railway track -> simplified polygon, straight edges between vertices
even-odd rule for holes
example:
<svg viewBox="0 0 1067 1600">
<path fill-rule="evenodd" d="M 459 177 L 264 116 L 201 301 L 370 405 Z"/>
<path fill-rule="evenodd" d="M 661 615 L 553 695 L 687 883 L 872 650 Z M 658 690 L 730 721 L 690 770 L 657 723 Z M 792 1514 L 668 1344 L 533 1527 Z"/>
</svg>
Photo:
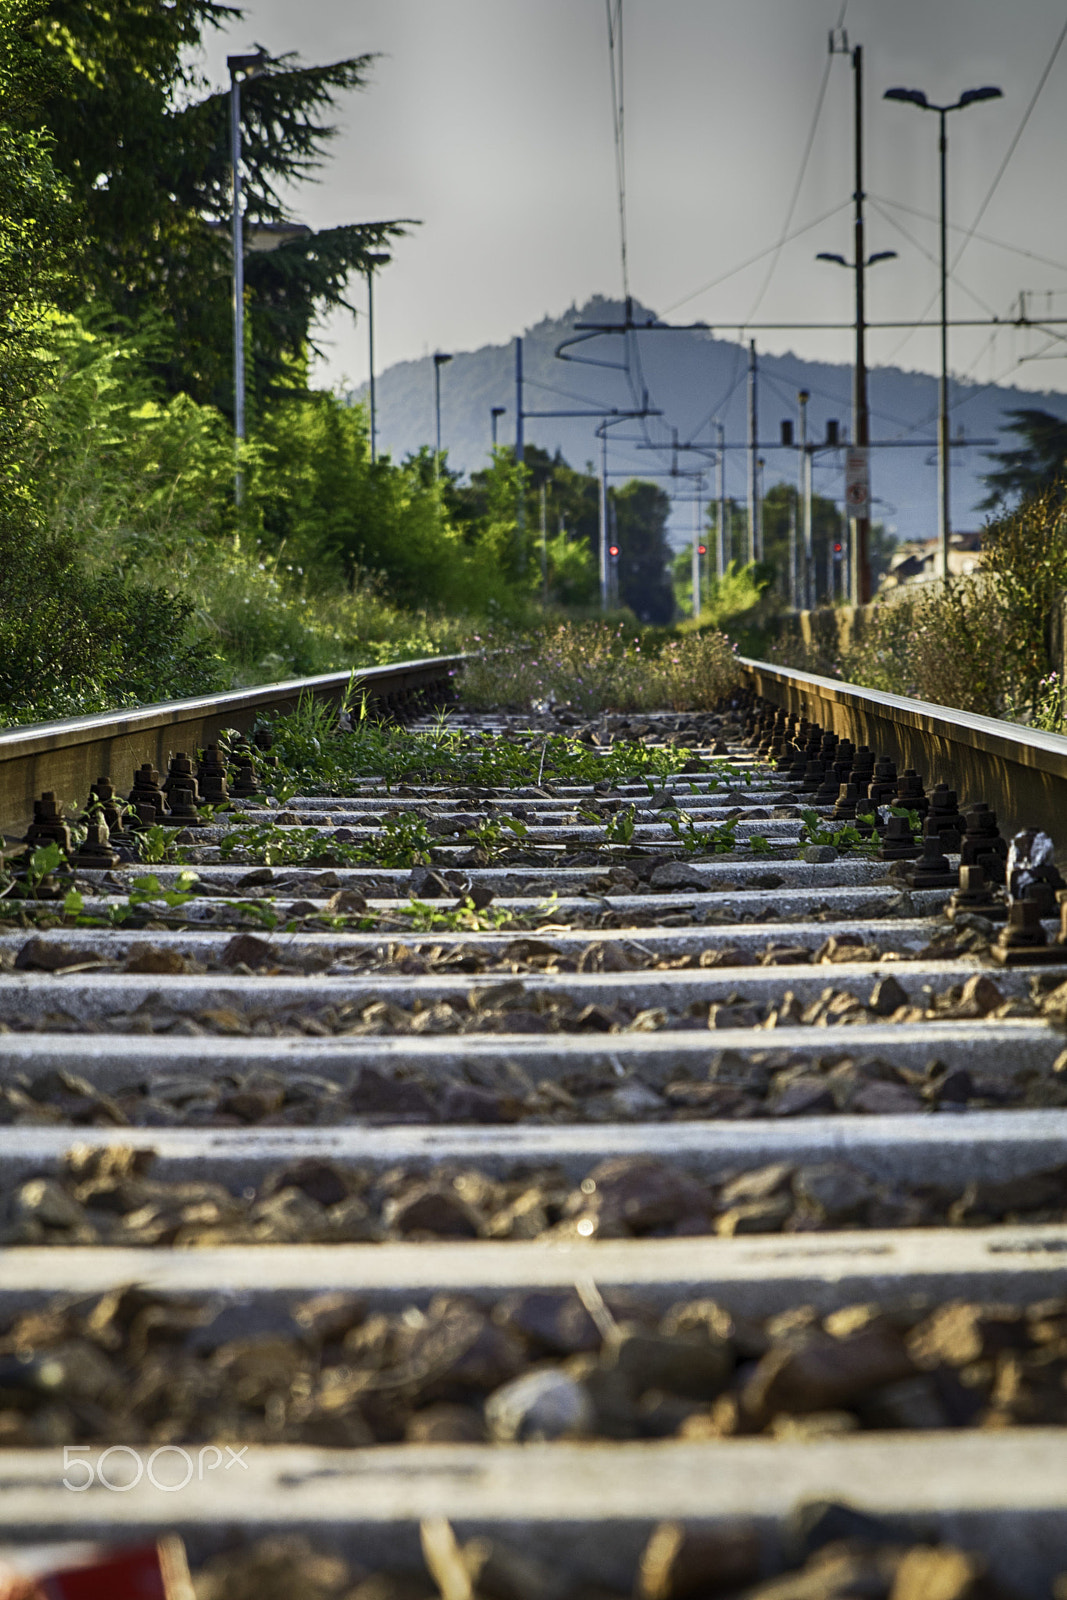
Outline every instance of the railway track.
<svg viewBox="0 0 1067 1600">
<path fill-rule="evenodd" d="M 268 740 L 232 747 L 222 766 L 248 793 L 226 800 L 209 750 L 192 810 L 182 763 L 171 767 L 176 824 L 142 813 L 142 860 L 91 834 L 69 868 L 46 856 L 0 905 L 0 1542 L 13 1549 L 86 1537 L 119 1546 L 180 1533 L 207 1594 L 525 1600 L 731 1592 L 808 1563 L 787 1594 L 978 1600 L 986 1572 L 1012 1594 L 1043 1597 L 1067 1566 L 1067 971 L 1051 862 L 1016 880 L 1014 909 L 994 881 L 1004 853 L 978 804 L 992 798 L 1011 827 L 1047 821 L 1067 795 L 1067 742 L 888 700 L 747 663 L 744 687 L 719 712 L 595 718 L 432 711 L 459 663 L 414 663 L 372 675 L 380 707 L 406 717 L 412 765 L 295 791 Z M 0 798 L 9 832 L 25 827 L 28 795 L 109 777 L 125 793 L 142 761 L 163 765 L 179 734 L 193 750 L 295 705 L 299 686 L 249 696 L 0 737 Z M 884 839 L 854 826 L 872 778 L 886 814 Z M 417 769 L 435 739 L 463 778 Z M 850 1535 L 869 1542 L 832 1568 L 823 1546 Z M 33 844 L 65 840 L 46 799 Z M 938 781 L 965 771 L 962 809 Z M 337 703 L 347 682 L 313 686 Z"/>
</svg>

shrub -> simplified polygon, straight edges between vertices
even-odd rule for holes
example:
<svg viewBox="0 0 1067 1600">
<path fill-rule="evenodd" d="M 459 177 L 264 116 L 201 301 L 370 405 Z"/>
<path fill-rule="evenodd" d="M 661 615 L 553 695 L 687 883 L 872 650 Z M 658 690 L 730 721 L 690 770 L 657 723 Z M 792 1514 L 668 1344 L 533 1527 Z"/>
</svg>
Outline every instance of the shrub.
<svg viewBox="0 0 1067 1600">
<path fill-rule="evenodd" d="M 635 637 L 632 627 L 601 622 L 559 623 L 528 633 L 498 632 L 474 638 L 482 653 L 467 666 L 461 688 L 464 701 L 472 707 L 506 706 L 523 710 L 539 704 L 568 705 L 588 716 L 601 710 L 706 709 L 715 705 L 739 681 L 735 649 L 722 633 L 709 631 L 680 638 Z"/>
</svg>

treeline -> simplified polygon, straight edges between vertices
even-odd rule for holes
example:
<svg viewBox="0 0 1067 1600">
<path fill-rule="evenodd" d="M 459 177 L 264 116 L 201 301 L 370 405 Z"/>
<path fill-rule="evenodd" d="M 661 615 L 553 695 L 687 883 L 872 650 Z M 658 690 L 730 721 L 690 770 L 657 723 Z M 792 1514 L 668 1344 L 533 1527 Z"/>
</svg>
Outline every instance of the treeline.
<svg viewBox="0 0 1067 1600">
<path fill-rule="evenodd" d="M 519 622 L 544 602 L 580 610 L 598 600 L 595 480 L 533 450 L 523 470 L 504 452 L 464 486 L 427 449 L 404 461 L 370 460 L 365 411 L 308 384 L 317 318 L 345 302 L 349 281 L 415 224 L 400 218 L 313 231 L 293 225 L 280 199 L 281 189 L 311 175 L 328 150 L 338 96 L 367 87 L 371 56 L 311 67 L 285 55 L 243 85 L 242 102 L 246 240 L 246 346 L 248 441 L 235 461 L 232 418 L 229 94 L 213 92 L 191 64 L 206 33 L 241 15 L 215 0 L 5 0 L 0 10 L 0 472 L 0 719 L 6 722 L 78 712 L 296 672 L 309 672 L 454 646 L 486 615 Z M 669 620 L 672 603 L 664 571 L 666 506 L 634 489 L 616 495 L 626 591 L 652 620 Z M 234 505 L 236 467 L 246 487 L 242 507 Z"/>
</svg>

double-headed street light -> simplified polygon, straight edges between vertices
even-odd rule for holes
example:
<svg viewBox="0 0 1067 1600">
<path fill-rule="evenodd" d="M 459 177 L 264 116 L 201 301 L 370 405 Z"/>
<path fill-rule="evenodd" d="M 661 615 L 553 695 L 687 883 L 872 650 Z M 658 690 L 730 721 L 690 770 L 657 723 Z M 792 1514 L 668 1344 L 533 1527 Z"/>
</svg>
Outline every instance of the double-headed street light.
<svg viewBox="0 0 1067 1600">
<path fill-rule="evenodd" d="M 369 252 L 364 257 L 368 291 L 369 380 L 369 417 L 370 451 L 372 466 L 376 461 L 376 411 L 373 279 L 375 269 L 388 264 L 392 258 L 389 254 Z"/>
<path fill-rule="evenodd" d="M 940 197 L 941 356 L 938 441 L 939 514 L 938 531 L 938 576 L 947 580 L 950 536 L 950 497 L 948 391 L 948 332 L 947 201 L 947 138 L 946 119 L 948 114 L 979 102 L 1003 97 L 1000 87 L 988 85 L 964 91 L 955 103 L 944 105 L 931 104 L 923 91 L 897 87 L 885 91 L 884 99 L 910 103 L 939 116 Z"/>
<path fill-rule="evenodd" d="M 850 262 L 841 253 L 819 252 L 815 259 L 837 264 L 853 272 L 855 280 L 855 353 L 853 383 L 853 446 L 862 474 L 859 484 L 859 502 L 849 506 L 850 532 L 850 600 L 853 605 L 867 604 L 871 598 L 869 543 L 870 525 L 870 481 L 868 457 L 870 440 L 866 350 L 866 306 L 865 272 L 869 266 L 897 257 L 896 250 L 882 250 L 866 256 L 861 201 L 862 176 L 857 172 L 856 259 Z M 857 165 L 861 165 L 860 116 L 857 111 Z M 846 496 L 851 486 L 846 481 Z"/>
<path fill-rule="evenodd" d="M 261 73 L 271 61 L 268 53 L 258 46 L 255 53 L 228 55 L 227 64 L 230 77 L 231 123 L 233 307 L 234 431 L 238 459 L 235 474 L 235 500 L 239 507 L 243 499 L 243 476 L 240 464 L 240 446 L 245 437 L 244 304 L 244 253 L 241 186 L 241 130 L 240 83 Z"/>
<path fill-rule="evenodd" d="M 451 361 L 453 357 L 450 353 L 435 352 L 433 357 L 434 371 L 435 419 L 435 479 L 439 473 L 441 450 L 440 374 L 442 366 Z"/>
</svg>

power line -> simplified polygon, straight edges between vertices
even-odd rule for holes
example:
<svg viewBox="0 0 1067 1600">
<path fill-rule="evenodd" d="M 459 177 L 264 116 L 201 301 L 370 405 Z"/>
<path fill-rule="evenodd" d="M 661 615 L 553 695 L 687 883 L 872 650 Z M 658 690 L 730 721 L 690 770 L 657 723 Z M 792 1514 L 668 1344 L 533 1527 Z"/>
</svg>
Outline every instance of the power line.
<svg viewBox="0 0 1067 1600">
<path fill-rule="evenodd" d="M 871 204 L 883 217 L 891 227 L 895 229 L 932 264 L 939 265 L 938 258 L 921 243 L 899 220 L 892 217 L 875 197 L 867 196 Z M 954 275 L 949 275 L 956 286 L 991 316 L 996 316 L 996 312 L 991 305 Z"/>
<path fill-rule="evenodd" d="M 828 53 L 814 111 L 802 157 L 800 167 L 780 237 L 764 280 L 746 320 L 751 320 L 761 304 L 775 271 L 790 228 L 806 174 L 826 94 L 833 61 L 832 55 Z M 848 0 L 843 0 L 835 31 L 840 31 L 847 10 Z"/>
<path fill-rule="evenodd" d="M 969 231 L 971 236 L 979 241 L 1032 260 L 1062 272 L 1067 271 L 1067 262 L 1048 257 L 1022 247 L 980 232 L 975 229 L 965 230 L 962 224 L 957 224 L 948 219 L 947 224 L 950 231 L 961 232 Z M 936 216 L 911 205 L 882 196 L 874 195 L 868 191 L 868 197 L 873 203 L 905 211 L 937 226 L 939 220 Z"/>
<path fill-rule="evenodd" d="M 628 306 L 630 301 L 627 242 L 624 118 L 623 27 L 623 0 L 605 0 L 608 36 L 612 99 L 613 135 L 620 236 L 620 247 L 623 291 Z"/>
<path fill-rule="evenodd" d="M 794 230 L 776 243 L 768 245 L 756 253 L 666 308 L 663 315 L 667 316 L 684 305 L 715 288 L 755 264 L 793 240 L 817 227 L 851 205 L 851 200 L 845 200 Z"/>
<path fill-rule="evenodd" d="M 1067 21 L 1065 21 L 1017 130 L 982 202 L 972 224 L 960 246 L 952 265 L 954 270 L 967 247 L 998 186 L 1017 147 L 1067 36 Z"/>
</svg>

